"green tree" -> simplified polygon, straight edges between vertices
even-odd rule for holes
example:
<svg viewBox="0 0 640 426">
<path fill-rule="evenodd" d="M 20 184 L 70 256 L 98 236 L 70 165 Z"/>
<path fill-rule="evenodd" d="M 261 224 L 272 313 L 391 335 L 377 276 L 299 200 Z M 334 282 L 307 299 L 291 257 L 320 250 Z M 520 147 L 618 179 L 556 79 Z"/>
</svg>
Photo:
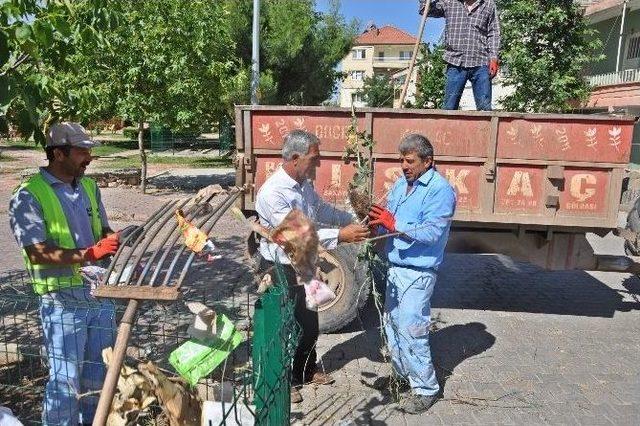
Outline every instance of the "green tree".
<svg viewBox="0 0 640 426">
<path fill-rule="evenodd" d="M 446 63 L 443 58 L 444 50 L 444 46 L 440 44 L 432 47 L 431 49 L 425 46 L 422 49 L 421 58 L 418 63 L 415 104 L 415 108 L 435 109 L 441 108 L 443 104 L 446 81 Z"/>
<path fill-rule="evenodd" d="M 99 88 L 100 99 L 96 100 L 98 106 L 94 108 L 84 104 L 83 111 L 96 115 L 109 111 L 137 123 L 139 130 L 138 139 L 142 165 L 142 191 L 146 186 L 146 161 L 143 136 L 144 123 L 150 121 L 177 131 L 210 129 L 225 111 L 222 101 L 236 66 L 232 60 L 234 44 L 229 32 L 224 8 L 221 3 L 204 0 L 139 0 L 135 2 L 118 2 L 121 24 L 103 35 L 110 48 L 87 56 L 75 56 L 77 70 L 68 76 L 67 82 L 79 91 L 88 84 Z"/>
<path fill-rule="evenodd" d="M 330 97 L 342 75 L 335 67 L 350 50 L 357 31 L 357 22 L 347 24 L 339 12 L 340 4 L 338 0 L 332 0 L 329 13 L 320 13 L 315 11 L 315 2 L 311 0 L 262 0 L 261 5 L 261 55 L 261 76 L 259 94 L 261 103 L 270 104 L 318 105 Z M 232 37 L 236 42 L 236 54 L 241 64 L 239 74 L 248 76 L 251 62 L 251 34 L 252 0 L 224 0 L 228 11 Z M 249 99 L 249 79 L 244 77 L 233 86 L 236 94 L 234 103 L 246 103 Z"/>
<path fill-rule="evenodd" d="M 513 87 L 515 92 L 501 100 L 506 110 L 526 112 L 561 111 L 571 108 L 574 101 L 583 101 L 589 96 L 590 87 L 583 77 L 583 71 L 586 65 L 602 58 L 598 53 L 602 43 L 594 36 L 596 31 L 589 28 L 577 2 L 569 0 L 498 0 L 501 19 L 502 41 L 501 60 L 505 66 L 504 85 Z"/>
<path fill-rule="evenodd" d="M 51 122 L 73 110 L 73 104 L 83 101 L 79 98 L 95 96 L 96 92 L 90 86 L 73 94 L 60 76 L 74 69 L 72 57 L 102 49 L 104 42 L 101 31 L 117 25 L 116 15 L 112 13 L 105 0 L 54 1 L 13 0 L 0 3 L 0 132 L 7 132 L 9 124 L 25 138 L 33 137 L 37 143 L 44 144 L 44 128 Z"/>
<path fill-rule="evenodd" d="M 357 93 L 361 95 L 369 107 L 393 107 L 394 100 L 394 96 L 396 89 L 388 74 L 377 74 L 366 78 L 365 77 L 363 88 L 355 93 Z M 397 88 L 397 90 L 401 90 L 401 88 Z"/>
</svg>

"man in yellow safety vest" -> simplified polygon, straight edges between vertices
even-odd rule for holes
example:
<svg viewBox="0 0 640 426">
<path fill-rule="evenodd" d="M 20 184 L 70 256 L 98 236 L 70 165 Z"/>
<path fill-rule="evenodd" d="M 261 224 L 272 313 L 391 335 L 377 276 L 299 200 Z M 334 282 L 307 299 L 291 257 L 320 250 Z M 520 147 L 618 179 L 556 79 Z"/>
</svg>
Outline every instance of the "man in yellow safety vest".
<svg viewBox="0 0 640 426">
<path fill-rule="evenodd" d="M 101 356 L 102 349 L 113 345 L 115 324 L 114 304 L 108 301 L 99 301 L 90 295 L 90 290 L 83 279 L 81 268 L 88 265 L 94 265 L 116 252 L 119 245 L 119 236 L 110 229 L 96 182 L 82 175 L 92 160 L 91 149 L 96 144 L 81 126 L 75 123 L 62 123 L 51 126 L 47 134 L 46 153 L 49 164 L 17 188 L 10 202 L 10 222 L 15 238 L 22 249 L 25 262 L 35 292 L 40 298 L 40 313 L 49 367 L 49 380 L 46 386 L 42 414 L 43 424 L 75 425 L 92 422 L 99 395 L 78 395 L 102 388 L 105 371 Z"/>
</svg>

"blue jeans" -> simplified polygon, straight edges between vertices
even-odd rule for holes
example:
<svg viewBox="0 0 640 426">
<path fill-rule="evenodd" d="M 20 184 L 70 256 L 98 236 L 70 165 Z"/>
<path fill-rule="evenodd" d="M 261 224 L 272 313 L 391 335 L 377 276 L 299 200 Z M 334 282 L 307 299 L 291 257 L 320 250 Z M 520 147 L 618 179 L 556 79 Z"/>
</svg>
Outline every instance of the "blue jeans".
<svg viewBox="0 0 640 426">
<path fill-rule="evenodd" d="M 101 389 L 106 371 L 101 354 L 102 350 L 113 345 L 115 338 L 115 308 L 111 301 L 99 301 L 91 297 L 87 288 L 75 287 L 45 294 L 40 298 L 40 312 L 49 367 L 49 380 L 45 388 L 42 416 L 43 425 L 74 425 L 92 422 L 100 395 L 83 396 L 80 401 L 76 395 Z"/>
<path fill-rule="evenodd" d="M 446 74 L 447 79 L 446 83 L 443 109 L 448 110 L 458 110 L 461 97 L 467 81 L 471 82 L 473 92 L 477 110 L 481 110 L 488 111 L 492 110 L 491 102 L 492 100 L 492 85 L 488 65 L 468 68 L 449 65 L 448 64 Z"/>
<path fill-rule="evenodd" d="M 422 271 L 401 267 L 391 266 L 388 273 L 385 304 L 385 330 L 388 345 L 395 371 L 408 380 L 414 393 L 420 395 L 436 395 L 440 390 L 431 357 L 429 342 L 430 308 L 430 300 L 435 286 L 437 275 L 433 270 Z"/>
</svg>

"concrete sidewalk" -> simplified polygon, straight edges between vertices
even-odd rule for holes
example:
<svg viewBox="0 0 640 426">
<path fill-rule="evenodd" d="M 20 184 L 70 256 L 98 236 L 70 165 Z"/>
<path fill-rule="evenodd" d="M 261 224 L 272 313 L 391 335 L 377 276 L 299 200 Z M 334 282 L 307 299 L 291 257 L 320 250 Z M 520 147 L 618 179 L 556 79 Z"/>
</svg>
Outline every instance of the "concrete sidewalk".
<svg viewBox="0 0 640 426">
<path fill-rule="evenodd" d="M 441 272 L 432 302 L 434 326 L 430 339 L 439 380 L 445 395 L 427 414 L 419 416 L 404 415 L 396 411 L 391 393 L 373 388 L 374 379 L 388 374 L 389 368 L 381 356 L 377 314 L 371 306 L 350 332 L 321 336 L 318 349 L 325 369 L 337 379 L 334 385 L 322 387 L 305 387 L 302 392 L 305 401 L 293 407 L 296 424 L 418 425 L 435 424 L 546 424 L 631 425 L 640 424 L 640 279 L 627 274 L 574 271 L 549 272 L 526 264 L 516 263 L 516 269 L 503 263 L 501 256 L 449 255 Z"/>
</svg>

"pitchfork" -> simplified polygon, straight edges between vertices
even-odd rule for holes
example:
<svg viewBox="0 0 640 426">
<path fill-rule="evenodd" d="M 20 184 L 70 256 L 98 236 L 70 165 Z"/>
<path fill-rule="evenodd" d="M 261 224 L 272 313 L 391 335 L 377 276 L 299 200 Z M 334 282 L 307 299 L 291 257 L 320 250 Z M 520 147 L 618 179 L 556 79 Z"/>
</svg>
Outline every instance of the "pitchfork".
<svg viewBox="0 0 640 426">
<path fill-rule="evenodd" d="M 117 385 L 119 375 L 124 359 L 136 312 L 141 301 L 149 300 L 170 302 L 179 299 L 181 286 L 196 256 L 196 252 L 190 252 L 180 269 L 178 265 L 186 248 L 184 244 L 175 245 L 182 236 L 174 217 L 176 210 L 183 209 L 186 218 L 207 234 L 222 216 L 235 202 L 243 192 L 244 188 L 232 188 L 226 191 L 221 189 L 209 195 L 195 197 L 191 199 L 169 201 L 159 208 L 138 231 L 122 235 L 120 247 L 114 256 L 102 282 L 93 292 L 94 296 L 115 299 L 128 299 L 129 301 L 119 326 L 111 360 L 106 375 L 93 424 L 95 426 L 102 426 L 106 424 Z M 211 211 L 206 211 L 212 206 L 208 203 L 219 193 L 227 194 L 224 200 Z"/>
</svg>

